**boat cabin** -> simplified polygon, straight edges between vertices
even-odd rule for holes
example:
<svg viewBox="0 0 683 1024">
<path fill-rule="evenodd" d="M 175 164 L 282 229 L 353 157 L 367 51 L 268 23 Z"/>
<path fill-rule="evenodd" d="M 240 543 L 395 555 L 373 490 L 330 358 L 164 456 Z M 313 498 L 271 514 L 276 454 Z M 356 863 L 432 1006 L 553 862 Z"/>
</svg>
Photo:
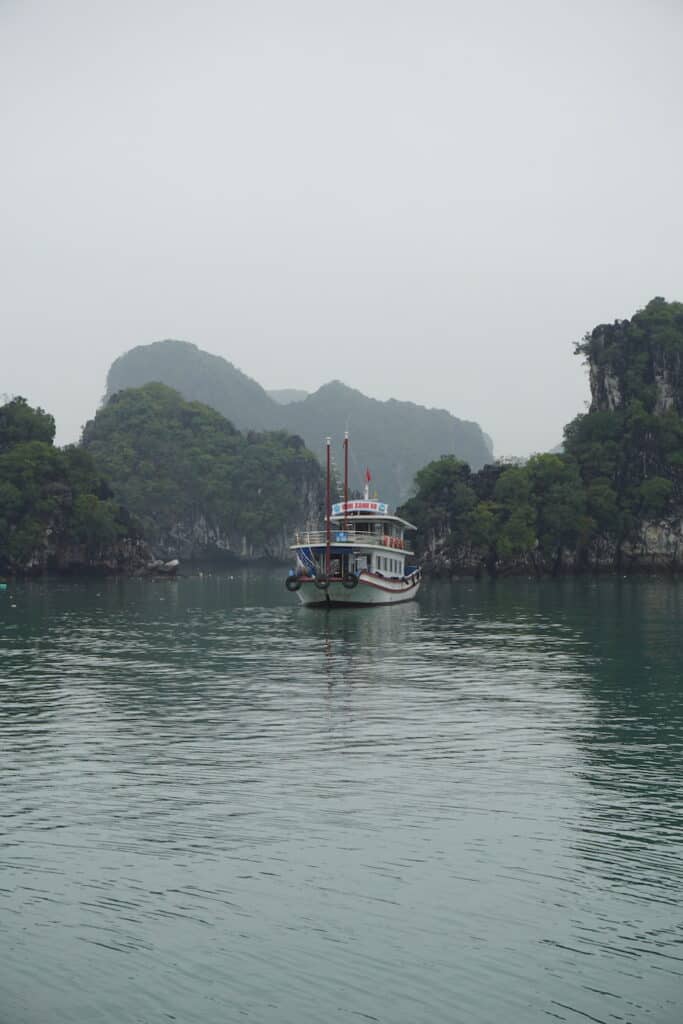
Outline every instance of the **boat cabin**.
<svg viewBox="0 0 683 1024">
<path fill-rule="evenodd" d="M 362 573 L 389 579 L 403 579 L 415 570 L 412 560 L 414 553 L 406 539 L 406 533 L 417 529 L 412 524 L 390 512 L 386 503 L 365 498 L 333 504 L 329 518 L 329 529 L 318 531 L 304 531 L 296 534 L 294 546 L 301 569 L 306 575 L 319 576 L 325 574 L 332 578 L 343 578 L 351 574 L 358 576 Z M 329 568 L 327 563 L 329 543 Z"/>
</svg>

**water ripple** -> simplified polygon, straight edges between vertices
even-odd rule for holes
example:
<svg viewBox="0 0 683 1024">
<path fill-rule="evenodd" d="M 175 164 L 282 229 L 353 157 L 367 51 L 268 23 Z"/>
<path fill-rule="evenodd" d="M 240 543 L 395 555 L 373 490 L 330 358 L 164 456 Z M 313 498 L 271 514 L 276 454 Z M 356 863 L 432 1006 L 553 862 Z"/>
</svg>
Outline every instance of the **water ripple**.
<svg viewBox="0 0 683 1024">
<path fill-rule="evenodd" d="M 267 573 L 158 582 L 16 585 L 0 607 L 0 939 L 0 1016 L 1 1024 L 256 1021 L 265 1023 L 377 1020 L 389 1024 L 556 1020 L 674 1024 L 683 1016 L 683 927 L 680 919 L 683 720 L 679 662 L 680 588 L 666 582 L 448 584 L 427 586 L 418 605 L 331 614 L 302 610 Z"/>
</svg>

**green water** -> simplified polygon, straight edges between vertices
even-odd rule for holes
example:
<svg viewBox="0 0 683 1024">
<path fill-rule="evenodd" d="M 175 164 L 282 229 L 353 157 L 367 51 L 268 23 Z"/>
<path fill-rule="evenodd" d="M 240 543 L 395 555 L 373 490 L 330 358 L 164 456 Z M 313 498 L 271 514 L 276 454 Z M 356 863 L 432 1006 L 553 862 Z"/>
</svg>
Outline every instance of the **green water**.
<svg viewBox="0 0 683 1024">
<path fill-rule="evenodd" d="M 628 580 L 427 584 L 418 602 L 386 609 L 323 612 L 301 609 L 278 576 L 252 574 L 159 581 L 12 584 L 0 599 L 0 1024 L 132 1024 L 252 1021 L 270 1024 L 377 1021 L 388 1024 L 589 1021 L 677 1024 L 683 1019 L 683 701 L 680 636 L 683 586 L 668 581 Z"/>
</svg>

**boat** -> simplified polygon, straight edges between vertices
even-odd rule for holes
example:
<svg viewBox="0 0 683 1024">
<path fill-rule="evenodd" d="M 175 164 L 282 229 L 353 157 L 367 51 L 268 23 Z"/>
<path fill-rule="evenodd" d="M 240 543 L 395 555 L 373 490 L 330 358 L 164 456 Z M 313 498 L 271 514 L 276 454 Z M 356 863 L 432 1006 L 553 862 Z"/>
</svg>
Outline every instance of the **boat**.
<svg viewBox="0 0 683 1024">
<path fill-rule="evenodd" d="M 147 564 L 145 571 L 151 575 L 155 575 L 176 576 L 180 564 L 178 559 L 174 559 L 169 561 L 165 561 L 157 559 Z"/>
<path fill-rule="evenodd" d="M 421 569 L 415 562 L 411 542 L 407 536 L 416 530 L 415 526 L 390 511 L 387 504 L 369 495 L 370 474 L 366 473 L 365 493 L 362 499 L 349 500 L 348 495 L 348 432 L 344 439 L 344 499 L 332 505 L 330 499 L 330 482 L 331 440 L 327 439 L 326 515 L 323 530 L 298 530 L 290 547 L 296 556 L 296 568 L 291 570 L 285 581 L 288 590 L 297 594 L 304 606 L 332 607 L 398 604 L 412 600 L 417 596 L 421 582 Z"/>
</svg>

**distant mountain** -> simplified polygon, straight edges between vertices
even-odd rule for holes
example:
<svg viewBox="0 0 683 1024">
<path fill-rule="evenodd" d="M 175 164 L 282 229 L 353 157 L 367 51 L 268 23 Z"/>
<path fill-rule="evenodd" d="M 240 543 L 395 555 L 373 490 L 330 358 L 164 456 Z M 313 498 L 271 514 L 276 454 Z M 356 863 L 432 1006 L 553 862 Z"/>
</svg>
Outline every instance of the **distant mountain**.
<svg viewBox="0 0 683 1024">
<path fill-rule="evenodd" d="M 460 421 L 444 410 L 428 409 L 410 402 L 393 400 L 381 401 L 370 398 L 338 381 L 324 385 L 303 401 L 288 406 L 287 430 L 303 437 L 314 452 L 320 454 L 325 433 L 340 440 L 348 424 L 351 436 L 350 481 L 352 487 L 359 489 L 363 486 L 363 477 L 366 466 L 370 468 L 373 478 L 372 488 L 393 505 L 399 504 L 410 492 L 416 472 L 431 458 L 444 454 L 454 454 L 478 469 L 492 457 L 478 424 Z"/>
<path fill-rule="evenodd" d="M 308 392 L 296 389 L 280 389 L 278 390 L 270 390 L 266 393 L 276 402 L 282 405 L 286 405 L 296 401 L 301 401 L 308 397 Z"/>
<path fill-rule="evenodd" d="M 136 388 L 155 381 L 176 389 L 185 399 L 200 401 L 226 416 L 240 430 L 264 430 L 283 429 L 301 436 L 310 450 L 321 458 L 325 436 L 333 436 L 338 453 L 345 428 L 351 434 L 350 486 L 360 489 L 366 465 L 371 469 L 374 489 L 394 507 L 409 497 L 416 471 L 443 454 L 454 454 L 476 470 L 493 459 L 490 443 L 477 423 L 460 420 L 444 410 L 428 409 L 410 402 L 374 400 L 338 381 L 330 382 L 306 397 L 282 404 L 228 361 L 205 352 L 188 342 L 168 340 L 137 347 L 116 359 L 108 374 L 105 401 L 124 388 Z"/>
<path fill-rule="evenodd" d="M 158 382 L 175 389 L 187 400 L 198 400 L 222 413 L 240 430 L 254 430 L 275 429 L 283 426 L 280 408 L 260 385 L 223 358 L 206 352 L 188 341 L 166 340 L 133 348 L 115 360 L 108 372 L 105 401 L 121 390 L 140 387 L 147 383 Z"/>
</svg>

